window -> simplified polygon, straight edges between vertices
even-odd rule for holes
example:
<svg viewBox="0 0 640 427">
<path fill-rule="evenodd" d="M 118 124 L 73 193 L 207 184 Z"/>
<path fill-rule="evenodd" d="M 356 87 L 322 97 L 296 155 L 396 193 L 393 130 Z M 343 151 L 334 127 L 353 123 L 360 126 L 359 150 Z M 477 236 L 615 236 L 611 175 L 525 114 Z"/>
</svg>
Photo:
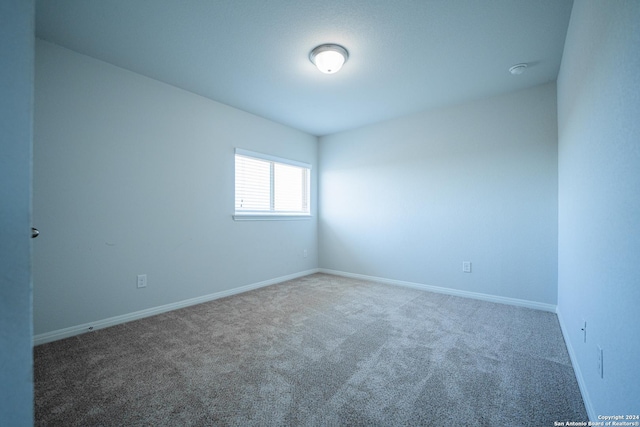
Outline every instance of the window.
<svg viewBox="0 0 640 427">
<path fill-rule="evenodd" d="M 303 163 L 245 150 L 237 148 L 235 152 L 235 212 L 234 219 L 283 219 L 310 216 L 310 171 L 311 165 Z"/>
</svg>

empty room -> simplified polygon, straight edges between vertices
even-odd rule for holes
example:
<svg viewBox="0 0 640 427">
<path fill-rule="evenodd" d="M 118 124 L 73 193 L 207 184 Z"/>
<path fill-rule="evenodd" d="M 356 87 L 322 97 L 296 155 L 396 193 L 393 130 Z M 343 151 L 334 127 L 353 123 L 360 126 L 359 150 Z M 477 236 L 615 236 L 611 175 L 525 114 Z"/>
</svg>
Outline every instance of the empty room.
<svg viewBox="0 0 640 427">
<path fill-rule="evenodd" d="M 243 1 L 11 0 L 2 6 L 3 100 L 3 188 L 0 425 L 78 426 L 465 425 L 500 426 L 640 425 L 640 2 L 635 0 L 450 0 Z"/>
</svg>

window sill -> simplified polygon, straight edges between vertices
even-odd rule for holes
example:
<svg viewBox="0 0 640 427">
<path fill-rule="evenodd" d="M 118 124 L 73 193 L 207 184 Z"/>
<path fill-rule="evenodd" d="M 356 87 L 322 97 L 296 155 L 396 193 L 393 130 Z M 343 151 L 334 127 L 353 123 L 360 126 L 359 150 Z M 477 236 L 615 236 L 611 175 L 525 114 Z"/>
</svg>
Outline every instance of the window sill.
<svg viewBox="0 0 640 427">
<path fill-rule="evenodd" d="M 279 221 L 283 220 L 287 221 L 292 220 L 308 220 L 312 218 L 311 214 L 239 214 L 237 213 L 232 216 L 234 221 Z"/>
</svg>

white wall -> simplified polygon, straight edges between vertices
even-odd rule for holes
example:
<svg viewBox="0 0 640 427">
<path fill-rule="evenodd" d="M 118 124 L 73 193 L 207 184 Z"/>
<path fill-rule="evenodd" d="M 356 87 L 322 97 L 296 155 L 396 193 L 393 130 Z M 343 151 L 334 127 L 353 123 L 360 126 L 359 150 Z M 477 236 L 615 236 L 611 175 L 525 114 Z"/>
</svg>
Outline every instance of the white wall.
<svg viewBox="0 0 640 427">
<path fill-rule="evenodd" d="M 317 138 L 43 41 L 37 41 L 36 60 L 34 160 L 34 219 L 42 234 L 34 246 L 34 334 L 46 333 L 277 278 L 317 268 Z M 256 221 L 234 222 L 234 147 L 240 147 L 313 164 L 312 219 L 300 221 Z M 137 274 L 148 274 L 148 288 L 136 289 Z M 308 258 L 303 257 L 303 249 L 308 249 Z"/>
<path fill-rule="evenodd" d="M 640 414 L 640 96 L 640 1 L 583 1 L 575 2 L 568 31 L 558 84 L 559 168 L 559 284 L 558 311 L 568 344 L 573 353 L 574 363 L 591 418 L 595 420 L 598 415 Z M 604 350 L 604 379 L 598 373 L 598 345 Z M 583 343 L 582 319 L 587 320 L 587 342 Z"/>
<path fill-rule="evenodd" d="M 326 269 L 555 305 L 557 292 L 557 128 L 555 83 L 550 83 L 520 92 L 423 113 L 320 138 L 319 153 L 321 167 L 319 243 L 320 265 Z M 472 261 L 472 274 L 461 273 L 464 260 Z"/>
<path fill-rule="evenodd" d="M 23 0 L 0 1 L 0 247 L 0 425 L 13 426 L 30 426 L 33 422 L 32 338 L 31 283 L 30 265 L 31 261 L 31 180 L 34 41 L 34 2 Z"/>
</svg>

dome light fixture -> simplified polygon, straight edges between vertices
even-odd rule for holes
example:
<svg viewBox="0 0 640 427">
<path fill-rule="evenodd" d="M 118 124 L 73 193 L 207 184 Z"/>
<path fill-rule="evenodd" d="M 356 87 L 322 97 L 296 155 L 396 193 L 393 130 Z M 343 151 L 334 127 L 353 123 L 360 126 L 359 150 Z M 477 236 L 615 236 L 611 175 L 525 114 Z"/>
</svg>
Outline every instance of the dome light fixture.
<svg viewBox="0 0 640 427">
<path fill-rule="evenodd" d="M 339 71 L 347 60 L 349 55 L 347 50 L 342 46 L 335 44 L 324 44 L 316 47 L 310 52 L 309 57 L 310 61 L 322 72 L 326 74 L 333 74 Z"/>
<path fill-rule="evenodd" d="M 509 72 L 513 75 L 520 75 L 524 72 L 528 65 L 527 63 L 522 63 L 514 65 L 513 66 L 509 68 Z"/>
</svg>

